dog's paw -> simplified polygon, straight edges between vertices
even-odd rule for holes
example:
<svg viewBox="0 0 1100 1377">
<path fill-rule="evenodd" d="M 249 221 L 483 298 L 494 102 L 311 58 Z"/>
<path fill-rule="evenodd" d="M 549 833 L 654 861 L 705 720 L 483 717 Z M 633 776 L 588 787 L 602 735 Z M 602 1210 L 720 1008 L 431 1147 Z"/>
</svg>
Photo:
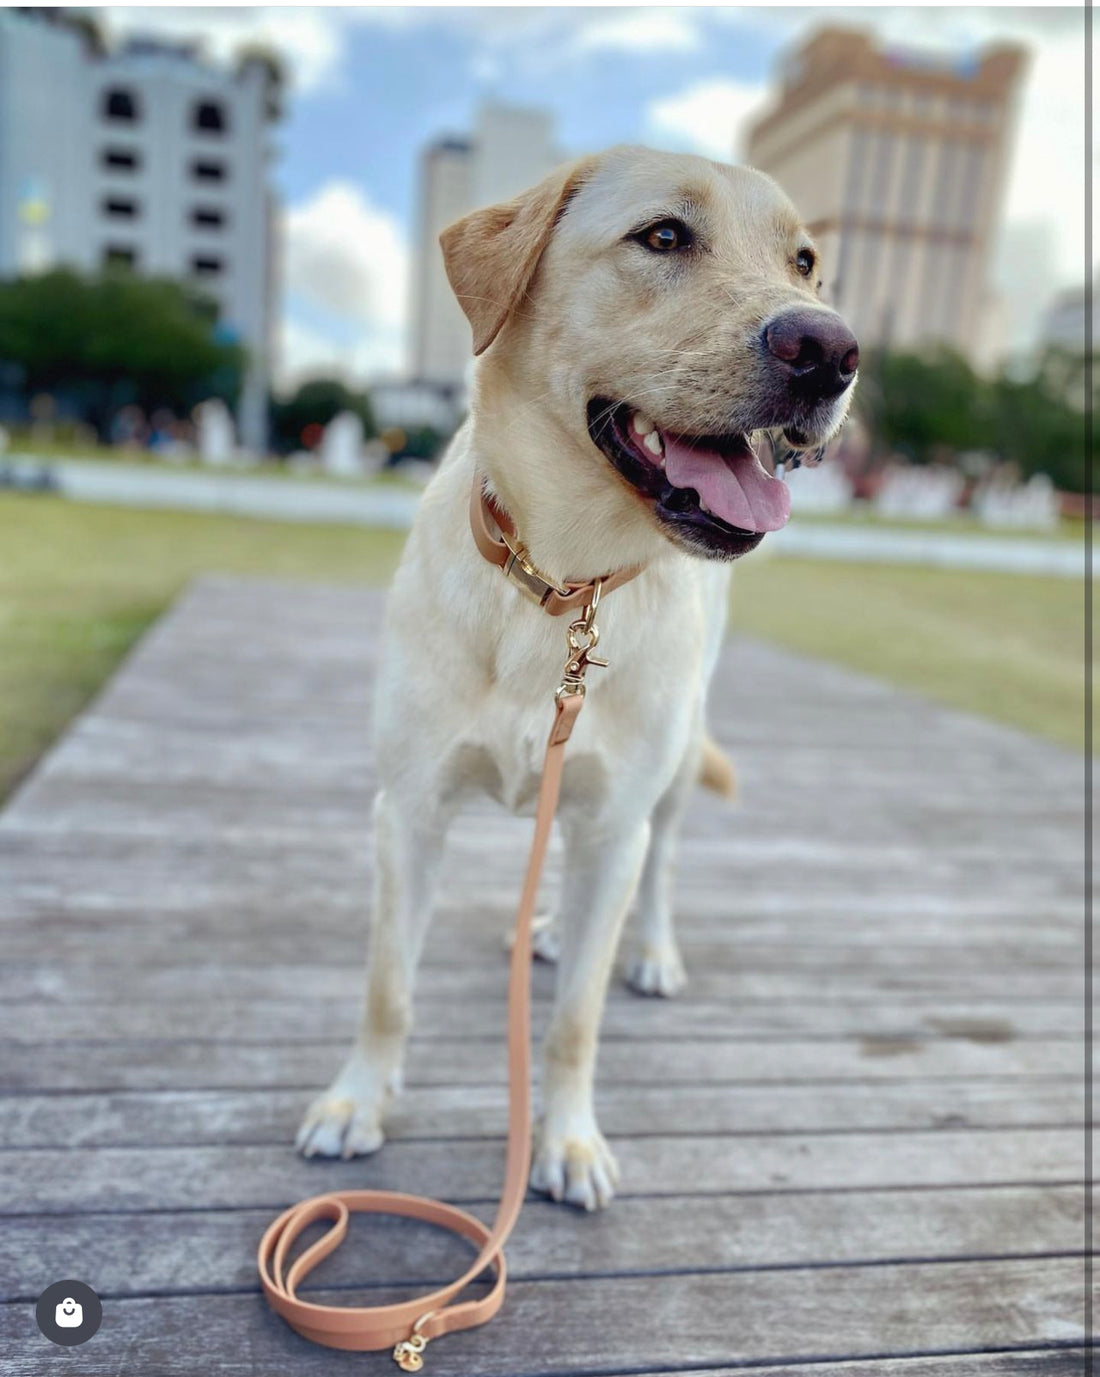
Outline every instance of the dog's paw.
<svg viewBox="0 0 1100 1377">
<path fill-rule="evenodd" d="M 593 1123 L 588 1131 L 558 1135 L 544 1124 L 540 1130 L 532 1164 L 530 1183 L 533 1189 L 548 1195 L 555 1201 L 571 1204 L 590 1211 L 606 1207 L 612 1200 L 619 1178 L 619 1170 L 615 1158 L 602 1135 Z"/>
<path fill-rule="evenodd" d="M 532 958 L 551 964 L 556 964 L 560 957 L 561 943 L 557 921 L 552 914 L 539 914 L 532 919 Z M 511 951 L 514 939 L 510 932 L 504 941 L 506 950 Z"/>
<path fill-rule="evenodd" d="M 296 1148 L 305 1157 L 316 1156 L 350 1158 L 375 1152 L 385 1143 L 378 1105 L 362 1105 L 350 1097 L 327 1093 L 316 1099 L 307 1111 L 296 1137 Z"/>
<path fill-rule="evenodd" d="M 656 947 L 648 946 L 627 966 L 626 981 L 629 987 L 639 994 L 669 998 L 673 997 L 681 991 L 686 983 L 686 975 L 681 957 L 675 943 L 666 946 Z"/>
<path fill-rule="evenodd" d="M 556 964 L 560 958 L 561 948 L 560 932 L 557 920 L 551 915 L 538 915 L 534 921 L 532 933 L 532 950 L 534 958 L 550 964 Z"/>
<path fill-rule="evenodd" d="M 384 1143 L 383 1115 L 398 1079 L 391 1076 L 386 1087 L 380 1091 L 376 1088 L 376 1078 L 369 1067 L 353 1058 L 338 1075 L 330 1087 L 313 1101 L 306 1113 L 296 1136 L 295 1146 L 303 1156 L 341 1157 L 345 1159 L 376 1152 Z"/>
</svg>

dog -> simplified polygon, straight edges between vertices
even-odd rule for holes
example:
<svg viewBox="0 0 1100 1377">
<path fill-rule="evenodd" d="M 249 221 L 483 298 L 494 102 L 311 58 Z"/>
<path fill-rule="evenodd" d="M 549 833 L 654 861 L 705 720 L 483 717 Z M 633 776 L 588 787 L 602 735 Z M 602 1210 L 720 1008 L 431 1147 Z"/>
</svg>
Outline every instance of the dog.
<svg viewBox="0 0 1100 1377">
<path fill-rule="evenodd" d="M 447 824 L 465 795 L 482 790 L 520 814 L 533 810 L 568 618 L 549 617 L 504 580 L 474 546 L 468 515 L 473 484 L 482 482 L 513 523 L 536 568 L 560 583 L 636 566 L 641 572 L 602 601 L 600 619 L 611 667 L 598 669 L 568 749 L 558 816 L 564 850 L 556 997 L 544 1045 L 543 1104 L 536 1132 L 530 1183 L 553 1198 L 592 1210 L 611 1201 L 619 1174 L 594 1112 L 593 1082 L 599 1022 L 625 916 L 637 891 L 640 942 L 629 979 L 640 992 L 673 995 L 684 980 L 669 903 L 670 872 L 681 813 L 700 771 L 723 774 L 704 733 L 705 698 L 724 632 L 730 564 L 787 521 L 790 493 L 754 450 L 768 437 L 805 460 L 815 460 L 846 417 L 859 362 L 857 341 L 841 318 L 820 301 L 817 251 L 792 204 L 771 178 L 745 168 L 624 145 L 565 167 L 510 202 L 476 211 L 445 230 L 440 239 L 448 278 L 472 328 L 475 363 L 470 412 L 424 493 L 389 599 L 376 699 L 375 893 L 365 1009 L 352 1051 L 328 1089 L 309 1107 L 296 1142 L 303 1154 L 348 1157 L 380 1148 L 386 1107 L 400 1081 L 418 958 L 424 945 Z"/>
</svg>

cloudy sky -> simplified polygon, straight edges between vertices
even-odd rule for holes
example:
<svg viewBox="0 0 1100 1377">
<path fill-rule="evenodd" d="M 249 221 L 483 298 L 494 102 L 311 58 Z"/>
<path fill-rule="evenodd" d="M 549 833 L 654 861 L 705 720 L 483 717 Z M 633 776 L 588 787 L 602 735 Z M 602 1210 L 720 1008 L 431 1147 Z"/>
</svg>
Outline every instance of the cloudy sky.
<svg viewBox="0 0 1100 1377">
<path fill-rule="evenodd" d="M 891 43 L 943 50 L 968 50 L 997 39 L 1022 40 L 1033 51 L 1007 191 L 1005 225 L 989 269 L 1005 303 L 1007 345 L 1026 345 L 1052 292 L 1082 279 L 1084 122 L 1082 10 L 1045 8 L 788 8 L 710 8 L 107 8 L 101 12 L 114 36 L 140 32 L 201 39 L 212 58 L 229 57 L 242 42 L 262 41 L 281 53 L 292 81 L 286 117 L 276 133 L 275 177 L 282 204 L 284 280 L 280 340 L 282 380 L 336 370 L 354 379 L 400 370 L 405 362 L 405 325 L 417 155 L 427 140 L 469 129 L 478 103 L 487 99 L 546 107 L 555 113 L 560 146 L 567 155 L 625 140 L 728 158 L 749 116 L 766 104 L 778 54 L 825 21 L 859 24 Z"/>
</svg>

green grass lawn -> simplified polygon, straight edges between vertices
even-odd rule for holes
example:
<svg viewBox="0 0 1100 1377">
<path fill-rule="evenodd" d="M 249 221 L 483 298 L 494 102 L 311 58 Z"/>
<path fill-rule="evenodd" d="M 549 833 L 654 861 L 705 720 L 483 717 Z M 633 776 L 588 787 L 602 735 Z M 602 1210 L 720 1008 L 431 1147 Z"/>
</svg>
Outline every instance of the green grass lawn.
<svg viewBox="0 0 1100 1377">
<path fill-rule="evenodd" d="M 194 575 L 206 572 L 235 572 L 317 580 L 384 584 L 398 560 L 403 535 L 354 527 L 281 523 L 225 516 L 82 505 L 43 495 L 0 494 L 0 798 L 8 791 L 110 674 L 133 643 Z M 1081 745 L 1083 590 L 1074 580 L 767 558 L 763 553 L 740 564 L 735 581 L 734 625 L 812 655 L 825 657 L 1072 746 Z"/>
<path fill-rule="evenodd" d="M 385 583 L 397 563 L 404 534 L 346 526 L 279 523 L 227 516 L 82 505 L 40 495 L 0 494 L 0 798 L 15 784 L 74 714 L 90 699 L 139 636 L 195 575 L 205 572 L 236 572 L 292 578 Z"/>
<path fill-rule="evenodd" d="M 1084 683 L 1084 586 L 1077 579 L 903 566 L 766 558 L 744 560 L 734 573 L 734 626 L 810 655 L 832 660 L 952 705 L 1005 722 L 1079 750 L 1083 747 Z"/>
<path fill-rule="evenodd" d="M 204 463 L 195 455 L 168 460 L 156 451 L 97 445 L 79 447 L 66 442 L 49 442 L 21 436 L 11 439 L 6 451 L 0 452 L 0 461 L 28 458 L 47 462 L 109 463 L 123 469 L 158 470 L 168 473 L 197 473 L 215 478 L 273 478 L 292 483 L 322 483 L 353 487 L 382 486 L 417 492 L 419 487 L 406 473 L 388 468 L 363 476 L 337 475 L 328 473 L 320 468 L 296 469 L 274 456 L 253 462 L 213 465 Z"/>
</svg>

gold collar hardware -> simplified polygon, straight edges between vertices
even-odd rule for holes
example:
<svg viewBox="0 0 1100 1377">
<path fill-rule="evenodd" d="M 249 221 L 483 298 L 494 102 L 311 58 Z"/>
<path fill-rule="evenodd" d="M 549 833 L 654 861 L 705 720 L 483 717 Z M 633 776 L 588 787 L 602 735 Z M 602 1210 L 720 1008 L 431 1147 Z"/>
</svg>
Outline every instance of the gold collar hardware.
<svg viewBox="0 0 1100 1377">
<path fill-rule="evenodd" d="M 636 577 L 642 570 L 642 566 L 628 566 L 586 581 L 568 581 L 561 587 L 535 566 L 527 549 L 520 540 L 513 521 L 486 489 L 481 475 L 476 475 L 471 490 L 469 518 L 474 541 L 483 558 L 503 571 L 510 583 L 552 617 L 576 612 L 592 603 L 597 583 L 602 584 L 603 592 L 609 592 Z"/>
<path fill-rule="evenodd" d="M 586 691 L 585 676 L 588 666 L 608 667 L 609 661 L 590 654 L 599 642 L 599 629 L 595 621 L 603 580 L 595 579 L 591 600 L 585 607 L 581 617 L 569 624 L 567 631 L 567 641 L 569 652 L 562 679 L 555 696 L 558 700 L 573 693 L 583 697 Z"/>
<path fill-rule="evenodd" d="M 561 588 L 550 580 L 533 564 L 525 547 L 507 532 L 502 530 L 502 538 L 510 554 L 501 568 L 510 582 L 539 607 L 545 607 L 552 595 L 565 600 L 570 596 L 570 590 Z"/>
</svg>

